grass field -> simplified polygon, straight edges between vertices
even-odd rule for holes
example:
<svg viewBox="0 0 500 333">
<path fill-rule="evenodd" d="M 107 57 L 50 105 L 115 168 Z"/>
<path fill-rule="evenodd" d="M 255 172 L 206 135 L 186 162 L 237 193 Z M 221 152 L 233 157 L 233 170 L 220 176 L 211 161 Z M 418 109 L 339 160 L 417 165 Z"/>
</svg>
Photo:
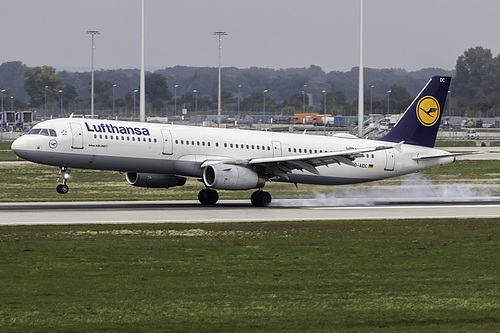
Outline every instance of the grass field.
<svg viewBox="0 0 500 333">
<path fill-rule="evenodd" d="M 168 224 L 158 225 L 1 227 L 0 239 L 0 281 L 0 332 L 267 332 L 497 332 L 500 326 L 500 220 L 415 221 L 377 221 L 215 224 L 191 225 Z"/>
</svg>

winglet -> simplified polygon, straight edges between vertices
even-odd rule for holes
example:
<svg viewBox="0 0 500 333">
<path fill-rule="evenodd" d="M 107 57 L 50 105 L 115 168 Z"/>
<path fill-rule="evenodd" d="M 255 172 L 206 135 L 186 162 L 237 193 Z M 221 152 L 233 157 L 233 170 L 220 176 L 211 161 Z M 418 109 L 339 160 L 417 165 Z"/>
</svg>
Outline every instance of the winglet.
<svg viewBox="0 0 500 333">
<path fill-rule="evenodd" d="M 435 76 L 431 78 L 423 89 L 410 105 L 406 111 L 389 133 L 379 140 L 398 143 L 403 141 L 407 144 L 430 147 L 434 147 L 435 142 L 440 123 L 441 117 L 444 111 L 446 98 L 448 93 L 448 89 L 451 81 L 451 77 L 441 76 Z"/>
</svg>

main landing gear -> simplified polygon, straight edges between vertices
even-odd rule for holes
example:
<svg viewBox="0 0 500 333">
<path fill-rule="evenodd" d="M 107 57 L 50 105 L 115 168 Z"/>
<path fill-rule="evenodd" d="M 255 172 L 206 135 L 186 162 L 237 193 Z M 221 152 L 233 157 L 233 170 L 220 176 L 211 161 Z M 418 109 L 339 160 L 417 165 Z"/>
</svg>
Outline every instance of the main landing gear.
<svg viewBox="0 0 500 333">
<path fill-rule="evenodd" d="M 252 193 L 251 198 L 251 202 L 254 206 L 259 207 L 264 207 L 268 206 L 271 202 L 272 198 L 269 192 L 263 191 L 261 190 L 263 189 L 259 189 L 259 190 Z"/>
<path fill-rule="evenodd" d="M 201 204 L 208 205 L 213 205 L 217 202 L 219 197 L 217 191 L 212 189 L 207 188 L 202 190 L 201 190 L 198 195 L 198 200 L 199 200 Z"/>
<path fill-rule="evenodd" d="M 266 207 L 271 203 L 272 199 L 271 194 L 260 189 L 252 193 L 251 198 L 251 202 L 253 206 L 258 207 Z M 217 203 L 219 197 L 217 191 L 209 188 L 207 188 L 200 191 L 198 195 L 198 199 L 202 205 L 213 205 Z"/>
<path fill-rule="evenodd" d="M 64 194 L 68 193 L 69 189 L 68 185 L 66 183 L 69 178 L 69 173 L 70 175 L 71 168 L 67 167 L 61 167 L 62 183 L 57 186 L 56 189 L 59 194 Z"/>
</svg>

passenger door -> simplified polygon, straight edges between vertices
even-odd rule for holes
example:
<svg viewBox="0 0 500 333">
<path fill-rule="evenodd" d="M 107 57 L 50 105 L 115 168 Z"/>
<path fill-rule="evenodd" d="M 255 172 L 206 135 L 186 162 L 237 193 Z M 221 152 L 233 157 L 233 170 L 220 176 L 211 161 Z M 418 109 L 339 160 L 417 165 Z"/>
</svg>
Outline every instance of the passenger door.
<svg viewBox="0 0 500 333">
<path fill-rule="evenodd" d="M 72 146 L 70 146 L 74 149 L 82 149 L 84 148 L 83 143 L 83 133 L 81 125 L 78 123 L 70 123 L 70 125 L 72 133 Z"/>
<path fill-rule="evenodd" d="M 163 155 L 172 155 L 173 153 L 173 145 L 172 138 L 170 130 L 166 129 L 161 129 L 161 131 L 163 138 L 163 152 L 162 150 Z"/>
</svg>

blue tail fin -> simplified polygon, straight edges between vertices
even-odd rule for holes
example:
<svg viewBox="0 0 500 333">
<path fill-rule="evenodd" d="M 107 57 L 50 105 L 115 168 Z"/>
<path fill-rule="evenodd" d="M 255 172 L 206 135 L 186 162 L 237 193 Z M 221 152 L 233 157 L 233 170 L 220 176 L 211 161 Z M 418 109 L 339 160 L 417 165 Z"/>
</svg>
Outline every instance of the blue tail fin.
<svg viewBox="0 0 500 333">
<path fill-rule="evenodd" d="M 440 123 L 441 116 L 443 112 L 449 86 L 451 81 L 451 77 L 437 76 L 433 76 L 419 94 L 413 101 L 400 119 L 387 135 L 386 135 L 379 140 L 383 141 L 394 142 L 399 142 L 403 141 L 408 144 L 430 147 L 434 147 L 435 142 Z"/>
</svg>

